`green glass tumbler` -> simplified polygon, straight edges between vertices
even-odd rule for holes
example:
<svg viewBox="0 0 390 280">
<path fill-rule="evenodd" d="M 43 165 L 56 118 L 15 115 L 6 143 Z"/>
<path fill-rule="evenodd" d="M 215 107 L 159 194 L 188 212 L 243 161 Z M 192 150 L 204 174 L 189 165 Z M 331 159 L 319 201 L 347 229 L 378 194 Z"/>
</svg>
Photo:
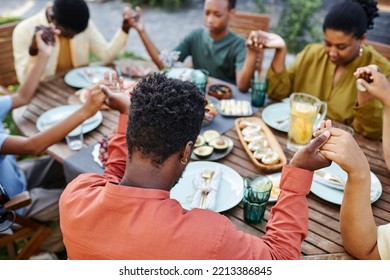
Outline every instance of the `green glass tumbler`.
<svg viewBox="0 0 390 280">
<path fill-rule="evenodd" d="M 249 176 L 244 179 L 244 196 L 243 200 L 244 204 L 244 220 L 251 224 L 258 224 L 262 222 L 264 215 L 267 203 L 269 199 L 271 193 L 272 185 L 273 187 L 272 181 L 265 176 L 255 174 Z"/>
<path fill-rule="evenodd" d="M 266 95 L 267 89 L 267 80 L 265 77 L 261 77 L 258 79 L 252 79 L 251 82 L 251 92 L 252 96 L 251 101 L 252 106 L 257 107 L 263 107 L 265 102 Z"/>
</svg>

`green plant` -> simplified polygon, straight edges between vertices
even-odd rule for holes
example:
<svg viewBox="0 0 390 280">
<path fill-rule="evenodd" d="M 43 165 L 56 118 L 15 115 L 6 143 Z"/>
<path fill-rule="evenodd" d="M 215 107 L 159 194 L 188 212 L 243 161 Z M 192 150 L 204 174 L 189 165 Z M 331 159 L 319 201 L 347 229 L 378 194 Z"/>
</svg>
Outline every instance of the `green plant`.
<svg viewBox="0 0 390 280">
<path fill-rule="evenodd" d="M 122 0 L 125 2 L 130 2 L 132 6 L 140 6 L 159 7 L 171 11 L 181 8 L 186 0 Z"/>
<path fill-rule="evenodd" d="M 282 36 L 285 40 L 290 53 L 297 53 L 303 49 L 309 42 L 316 42 L 320 41 L 321 33 L 319 26 L 320 22 L 319 18 L 313 15 L 322 7 L 322 0 L 313 0 L 309 1 L 305 0 L 282 0 L 286 5 L 282 12 L 276 32 Z"/>
<path fill-rule="evenodd" d="M 252 0 L 256 6 L 257 12 L 262 13 L 267 13 L 268 11 L 267 7 L 266 9 L 266 4 L 267 0 Z"/>
</svg>

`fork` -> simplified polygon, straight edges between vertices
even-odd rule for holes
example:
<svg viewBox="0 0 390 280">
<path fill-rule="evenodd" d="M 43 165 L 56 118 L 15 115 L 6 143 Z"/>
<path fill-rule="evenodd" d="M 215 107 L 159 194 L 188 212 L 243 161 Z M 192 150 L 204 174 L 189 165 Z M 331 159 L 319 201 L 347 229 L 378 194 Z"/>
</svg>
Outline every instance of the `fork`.
<svg viewBox="0 0 390 280">
<path fill-rule="evenodd" d="M 210 187 L 207 186 L 207 181 L 211 179 L 214 172 L 209 171 L 211 170 L 206 169 L 202 172 L 201 176 L 203 180 L 203 183 L 201 191 L 202 191 L 200 203 L 200 208 L 204 208 L 205 204 L 206 198 L 207 195 L 210 190 Z"/>
</svg>

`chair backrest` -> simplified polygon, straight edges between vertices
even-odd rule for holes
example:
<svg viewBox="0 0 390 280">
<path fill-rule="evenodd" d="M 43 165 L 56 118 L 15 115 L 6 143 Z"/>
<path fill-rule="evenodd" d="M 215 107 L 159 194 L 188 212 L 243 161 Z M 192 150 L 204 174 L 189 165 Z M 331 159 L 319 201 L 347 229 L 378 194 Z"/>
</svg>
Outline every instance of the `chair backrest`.
<svg viewBox="0 0 390 280">
<path fill-rule="evenodd" d="M 247 39 L 247 38 L 252 30 L 256 30 L 269 31 L 269 27 L 270 17 L 268 14 L 260 14 L 245 12 L 236 11 L 232 17 L 229 22 L 229 29 L 237 34 L 238 34 Z M 264 50 L 261 50 L 257 58 L 256 67 L 260 74 L 262 65 Z"/>
<path fill-rule="evenodd" d="M 389 60 L 390 60 L 390 45 L 378 42 L 367 40 L 366 39 L 366 43 L 369 45 L 370 45 L 386 58 Z"/>
<path fill-rule="evenodd" d="M 0 64 L 0 85 L 5 87 L 10 85 L 17 84 L 18 82 L 14 65 L 14 61 L 12 43 L 12 33 L 15 27 L 19 22 L 14 22 L 6 24 L 0 25 L 0 59 L 1 57 Z"/>
<path fill-rule="evenodd" d="M 48 226 L 40 223 L 35 220 L 29 218 L 15 213 L 15 218 L 14 223 L 18 225 L 17 228 L 13 228 L 11 234 L 5 234 L 0 232 L 0 247 L 6 246 L 8 253 L 10 259 L 29 259 L 33 254 L 38 253 L 39 247 L 51 232 L 51 228 Z M 28 205 L 31 203 L 31 197 L 27 191 L 11 198 L 4 206 L 6 210 L 15 211 Z M 17 251 L 16 248 L 16 243 L 24 245 Z"/>
<path fill-rule="evenodd" d="M 229 29 L 238 34 L 242 36 L 246 39 L 252 30 L 258 30 L 269 31 L 269 27 L 270 17 L 268 14 L 258 14 L 254 13 L 244 12 L 235 11 L 233 16 L 229 22 Z"/>
</svg>

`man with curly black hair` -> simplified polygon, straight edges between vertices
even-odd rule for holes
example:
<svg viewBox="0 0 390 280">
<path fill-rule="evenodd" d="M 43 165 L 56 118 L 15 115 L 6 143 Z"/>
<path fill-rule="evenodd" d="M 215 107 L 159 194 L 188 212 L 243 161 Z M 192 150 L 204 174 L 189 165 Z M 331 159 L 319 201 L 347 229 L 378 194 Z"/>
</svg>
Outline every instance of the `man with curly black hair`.
<svg viewBox="0 0 390 280">
<path fill-rule="evenodd" d="M 55 38 L 56 46 L 43 74 L 42 78 L 46 77 L 65 70 L 89 64 L 89 57 L 90 51 L 105 63 L 113 61 L 117 55 L 124 51 L 130 26 L 128 21 L 130 16 L 130 10 L 124 7 L 122 27 L 115 34 L 109 43 L 107 42 L 90 18 L 89 8 L 84 0 L 55 0 L 54 3 L 48 3 L 42 11 L 35 15 L 20 22 L 13 31 L 13 50 L 15 62 L 15 67 L 18 79 L 20 83 L 24 82 L 38 53 L 37 44 L 34 36 L 37 31 L 50 24 L 54 25 L 61 33 Z"/>
<path fill-rule="evenodd" d="M 215 212 L 204 209 L 195 208 L 189 211 L 184 210 L 178 201 L 170 198 L 170 191 L 180 178 L 187 165 L 203 120 L 205 100 L 200 90 L 191 82 L 168 78 L 164 74 L 156 73 L 139 81 L 132 94 L 131 101 L 122 94 L 113 93 L 102 85 L 102 89 L 108 97 L 107 105 L 120 111 L 117 133 L 110 142 L 108 148 L 109 155 L 104 174 L 82 174 L 68 184 L 60 199 L 60 223 L 69 259 L 299 259 L 301 244 L 308 232 L 308 208 L 306 198 L 311 186 L 313 170 L 327 166 L 331 163 L 319 154 L 319 148 L 326 142 L 330 135 L 328 131 L 318 137 L 310 144 L 296 153 L 290 163 L 283 168 L 281 183 L 282 191 L 268 221 L 266 234 L 261 238 L 239 231 L 228 218 Z"/>
</svg>

